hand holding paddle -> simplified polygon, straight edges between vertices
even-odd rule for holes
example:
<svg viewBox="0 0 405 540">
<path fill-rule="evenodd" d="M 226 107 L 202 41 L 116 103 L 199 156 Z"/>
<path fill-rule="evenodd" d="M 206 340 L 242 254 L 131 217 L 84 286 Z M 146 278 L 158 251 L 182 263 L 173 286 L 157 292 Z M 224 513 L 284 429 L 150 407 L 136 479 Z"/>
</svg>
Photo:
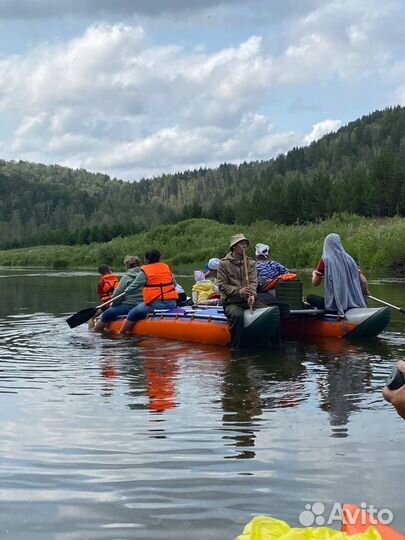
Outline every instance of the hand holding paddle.
<svg viewBox="0 0 405 540">
<path fill-rule="evenodd" d="M 125 295 L 125 290 L 124 292 L 105 302 L 95 307 L 91 308 L 86 308 L 80 311 L 69 317 L 66 321 L 70 328 L 74 328 L 90 320 L 96 314 L 97 310 L 109 304 L 114 300 Z"/>
</svg>

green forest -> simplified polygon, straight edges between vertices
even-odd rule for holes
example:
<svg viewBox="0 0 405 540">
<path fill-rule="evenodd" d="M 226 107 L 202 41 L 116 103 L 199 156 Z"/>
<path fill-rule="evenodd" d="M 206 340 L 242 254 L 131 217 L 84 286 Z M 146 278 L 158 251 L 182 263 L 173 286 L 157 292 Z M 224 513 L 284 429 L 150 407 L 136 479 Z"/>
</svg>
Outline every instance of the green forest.
<svg viewBox="0 0 405 540">
<path fill-rule="evenodd" d="M 271 245 L 271 257 L 280 261 L 291 269 L 313 268 L 321 256 L 324 237 L 332 231 L 340 234 L 345 247 L 365 272 L 377 275 L 405 275 L 405 244 L 403 240 L 405 227 L 405 218 L 398 217 L 388 218 L 367 218 L 349 214 L 336 214 L 331 218 L 316 224 L 298 225 L 277 225 L 268 221 L 257 221 L 253 224 L 245 226 L 222 224 L 217 221 L 204 219 L 191 219 L 174 224 L 162 225 L 137 234 L 125 237 L 118 237 L 108 242 L 77 246 L 46 246 L 0 251 L 0 266 L 45 266 L 58 269 L 67 268 L 90 268 L 94 270 L 102 263 L 110 264 L 115 271 L 123 270 L 123 257 L 128 254 L 142 257 L 147 249 L 156 248 L 161 251 L 164 259 L 171 264 L 177 273 L 190 273 L 191 269 L 201 268 L 210 257 L 223 257 L 228 251 L 230 235 L 243 231 L 250 240 L 250 256 L 254 255 L 254 245 L 258 242 L 264 242 Z"/>
<path fill-rule="evenodd" d="M 223 164 L 215 169 L 202 168 L 135 182 L 126 182 L 103 175 L 59 166 L 0 160 L 0 249 L 7 250 L 32 246 L 61 245 L 70 246 L 91 245 L 121 238 L 141 238 L 152 228 L 171 225 L 194 218 L 217 221 L 232 228 L 251 226 L 258 222 L 269 222 L 271 227 L 309 225 L 323 222 L 338 214 L 348 214 L 376 220 L 405 215 L 405 108 L 398 106 L 369 114 L 303 148 L 296 148 L 272 160 L 239 164 Z"/>
</svg>

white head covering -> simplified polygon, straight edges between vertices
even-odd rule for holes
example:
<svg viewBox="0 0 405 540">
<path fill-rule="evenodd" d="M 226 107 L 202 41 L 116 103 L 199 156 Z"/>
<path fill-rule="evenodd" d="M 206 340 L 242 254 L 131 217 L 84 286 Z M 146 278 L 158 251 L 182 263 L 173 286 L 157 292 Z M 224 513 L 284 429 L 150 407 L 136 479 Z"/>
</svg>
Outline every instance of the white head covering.
<svg viewBox="0 0 405 540">
<path fill-rule="evenodd" d="M 262 255 L 263 256 L 266 258 L 268 258 L 269 250 L 270 250 L 270 246 L 266 244 L 262 243 L 258 243 L 255 247 L 255 255 L 258 256 Z"/>
<path fill-rule="evenodd" d="M 340 236 L 334 232 L 325 237 L 322 257 L 325 265 L 324 287 L 325 291 L 325 306 L 327 310 L 336 311 L 342 315 L 349 309 L 357 307 L 362 308 L 367 307 L 361 288 L 359 273 L 359 269 L 355 261 L 345 250 L 341 242 Z"/>
<path fill-rule="evenodd" d="M 194 278 L 196 282 L 205 280 L 205 276 L 203 271 L 199 270 L 195 270 L 194 273 Z"/>
</svg>

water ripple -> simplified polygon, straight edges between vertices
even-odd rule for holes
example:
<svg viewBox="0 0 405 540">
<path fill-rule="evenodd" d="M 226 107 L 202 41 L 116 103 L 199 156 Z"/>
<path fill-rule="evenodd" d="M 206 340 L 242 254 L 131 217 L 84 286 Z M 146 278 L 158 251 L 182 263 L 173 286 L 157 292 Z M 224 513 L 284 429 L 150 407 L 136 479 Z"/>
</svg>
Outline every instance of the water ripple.
<svg viewBox="0 0 405 540">
<path fill-rule="evenodd" d="M 253 514 L 270 513 L 296 524 L 305 502 L 366 501 L 395 510 L 402 527 L 400 504 L 404 475 L 399 447 L 404 441 L 404 429 L 381 396 L 381 388 L 405 342 L 403 335 L 391 330 L 374 342 L 352 344 L 345 342 L 285 343 L 279 347 L 247 353 L 234 360 L 226 348 L 176 343 L 152 339 L 111 339 L 89 333 L 85 325 L 71 331 L 62 317 L 43 312 L 12 315 L 0 320 L 0 383 L 2 444 L 0 466 L 2 485 L 0 496 L 9 537 L 15 540 L 78 539 L 177 538 L 233 538 Z M 384 455 L 384 467 L 375 469 L 376 456 Z"/>
</svg>

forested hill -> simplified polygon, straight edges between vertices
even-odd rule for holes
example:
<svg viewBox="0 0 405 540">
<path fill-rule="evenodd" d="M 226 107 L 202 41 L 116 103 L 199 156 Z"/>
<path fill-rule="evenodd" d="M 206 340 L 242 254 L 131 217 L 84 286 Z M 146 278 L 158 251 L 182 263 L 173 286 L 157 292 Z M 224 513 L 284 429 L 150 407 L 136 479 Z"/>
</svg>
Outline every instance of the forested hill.
<svg viewBox="0 0 405 540">
<path fill-rule="evenodd" d="M 53 165 L 0 161 L 0 249 L 41 244 L 83 244 L 139 232 L 147 227 L 194 217 L 205 217 L 227 223 L 249 224 L 261 219 L 268 219 L 281 224 L 308 223 L 324 219 L 336 213 L 347 212 L 369 217 L 405 216 L 405 108 L 397 106 L 365 116 L 303 148 L 295 148 L 286 154 L 268 161 L 245 163 L 238 165 L 224 164 L 215 169 L 200 169 L 132 183 L 109 179 L 108 175 L 95 174 Z"/>
</svg>

